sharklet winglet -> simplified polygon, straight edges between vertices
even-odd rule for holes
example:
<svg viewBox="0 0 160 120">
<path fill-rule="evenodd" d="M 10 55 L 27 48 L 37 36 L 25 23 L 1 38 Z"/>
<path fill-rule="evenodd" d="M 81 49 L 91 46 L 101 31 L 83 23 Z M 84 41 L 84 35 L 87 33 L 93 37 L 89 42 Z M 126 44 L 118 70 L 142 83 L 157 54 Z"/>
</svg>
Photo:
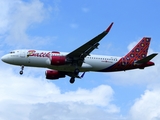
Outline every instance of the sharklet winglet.
<svg viewBox="0 0 160 120">
<path fill-rule="evenodd" d="M 113 24 L 113 21 L 110 25 L 110 26 L 104 31 L 108 33 L 110 30 Z"/>
</svg>

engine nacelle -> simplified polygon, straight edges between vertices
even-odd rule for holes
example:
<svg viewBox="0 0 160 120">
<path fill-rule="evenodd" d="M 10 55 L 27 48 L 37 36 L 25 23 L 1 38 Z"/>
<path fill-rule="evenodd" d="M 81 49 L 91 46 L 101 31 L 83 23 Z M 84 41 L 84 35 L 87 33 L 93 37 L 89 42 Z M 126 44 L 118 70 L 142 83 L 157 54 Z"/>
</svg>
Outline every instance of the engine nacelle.
<svg viewBox="0 0 160 120">
<path fill-rule="evenodd" d="M 51 65 L 64 65 L 66 62 L 66 57 L 64 56 L 52 56 L 51 59 Z"/>
<path fill-rule="evenodd" d="M 62 72 L 60 72 L 56 70 L 48 70 L 44 73 L 46 74 L 46 79 L 55 79 L 64 78 L 65 76 L 66 75 Z"/>
</svg>

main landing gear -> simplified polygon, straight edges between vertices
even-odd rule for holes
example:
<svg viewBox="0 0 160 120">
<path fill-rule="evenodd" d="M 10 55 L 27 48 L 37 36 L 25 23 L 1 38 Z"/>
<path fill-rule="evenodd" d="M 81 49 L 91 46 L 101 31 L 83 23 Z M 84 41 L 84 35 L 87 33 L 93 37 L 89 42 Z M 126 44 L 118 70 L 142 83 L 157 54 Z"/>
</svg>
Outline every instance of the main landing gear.
<svg viewBox="0 0 160 120">
<path fill-rule="evenodd" d="M 77 68 L 75 69 L 73 74 L 75 74 L 72 76 L 78 76 L 79 72 L 79 69 Z M 70 82 L 72 85 L 75 81 L 75 77 L 71 77 Z"/>
<path fill-rule="evenodd" d="M 24 66 L 23 64 L 21 67 L 21 71 L 19 72 L 21 76 L 23 74 Z"/>
<path fill-rule="evenodd" d="M 77 75 L 79 74 L 79 69 L 77 67 L 74 71 L 74 74 Z"/>
<path fill-rule="evenodd" d="M 70 82 L 72 85 L 75 81 L 75 77 L 71 77 Z"/>
</svg>

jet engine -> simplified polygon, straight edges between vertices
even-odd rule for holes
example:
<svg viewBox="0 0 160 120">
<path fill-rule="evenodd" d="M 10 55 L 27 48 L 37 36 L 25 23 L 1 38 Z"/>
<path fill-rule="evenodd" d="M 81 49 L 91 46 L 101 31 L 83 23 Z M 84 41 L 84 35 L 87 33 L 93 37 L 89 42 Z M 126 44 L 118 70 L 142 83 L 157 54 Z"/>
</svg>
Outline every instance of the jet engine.
<svg viewBox="0 0 160 120">
<path fill-rule="evenodd" d="M 46 74 L 46 79 L 55 79 L 64 78 L 65 76 L 66 75 L 62 72 L 60 72 L 56 70 L 48 70 L 44 73 Z"/>
<path fill-rule="evenodd" d="M 51 65 L 64 65 L 66 62 L 66 57 L 64 56 L 52 56 L 51 59 Z"/>
</svg>

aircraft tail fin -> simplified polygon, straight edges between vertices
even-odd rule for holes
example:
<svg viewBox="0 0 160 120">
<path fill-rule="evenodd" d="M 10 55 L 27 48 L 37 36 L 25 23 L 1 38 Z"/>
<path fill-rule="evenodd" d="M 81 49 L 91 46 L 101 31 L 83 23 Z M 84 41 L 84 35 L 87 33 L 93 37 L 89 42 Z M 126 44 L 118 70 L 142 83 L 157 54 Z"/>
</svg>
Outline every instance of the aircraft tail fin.
<svg viewBox="0 0 160 120">
<path fill-rule="evenodd" d="M 154 53 L 142 59 L 135 62 L 135 63 L 140 64 L 146 63 L 150 61 L 152 59 L 158 54 L 156 53 Z"/>
<path fill-rule="evenodd" d="M 147 37 L 143 37 L 141 41 L 140 39 L 140 41 L 128 54 L 124 57 L 122 57 L 126 59 L 125 60 L 132 62 L 140 60 L 144 58 L 146 58 L 148 51 L 149 46 L 150 44 L 151 38 Z M 149 58 L 152 57 L 154 56 L 149 56 Z"/>
</svg>

